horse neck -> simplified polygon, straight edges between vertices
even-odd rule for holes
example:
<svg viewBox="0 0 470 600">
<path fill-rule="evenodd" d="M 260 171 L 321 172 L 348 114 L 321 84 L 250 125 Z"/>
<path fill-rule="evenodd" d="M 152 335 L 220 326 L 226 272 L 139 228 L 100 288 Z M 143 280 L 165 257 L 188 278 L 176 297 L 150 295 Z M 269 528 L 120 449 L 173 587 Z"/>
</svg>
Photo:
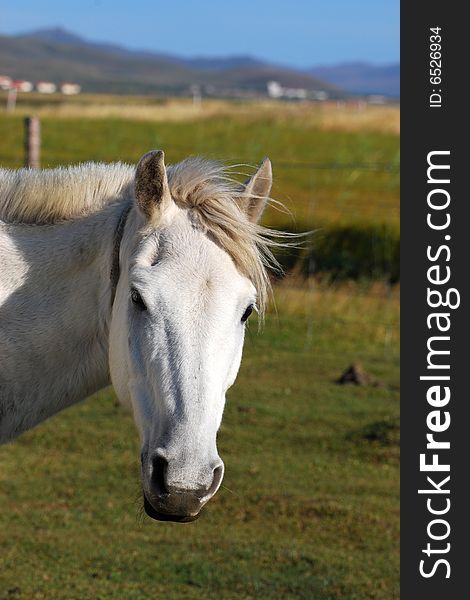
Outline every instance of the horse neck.
<svg viewBox="0 0 470 600">
<path fill-rule="evenodd" d="M 7 329 L 5 339 L 11 340 L 5 348 L 0 340 L 0 357 L 4 358 L 0 375 L 0 410 L 1 441 L 3 437 L 11 438 L 64 408 L 81 400 L 109 383 L 108 340 L 112 306 L 112 287 L 110 279 L 116 228 L 129 200 L 125 199 L 85 218 L 59 225 L 33 227 L 11 226 L 12 237 L 21 257 L 22 267 L 26 266 L 26 275 L 1 308 L 2 327 Z M 21 307 L 21 318 L 18 320 L 18 307 Z M 9 406 L 9 414 L 5 414 L 5 406 Z"/>
</svg>

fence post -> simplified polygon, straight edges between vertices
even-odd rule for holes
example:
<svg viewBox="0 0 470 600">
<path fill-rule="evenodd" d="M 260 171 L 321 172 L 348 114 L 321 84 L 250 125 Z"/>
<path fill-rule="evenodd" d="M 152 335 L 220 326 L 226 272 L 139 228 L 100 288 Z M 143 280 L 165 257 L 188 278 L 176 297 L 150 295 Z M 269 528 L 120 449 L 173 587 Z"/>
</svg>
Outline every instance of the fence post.
<svg viewBox="0 0 470 600">
<path fill-rule="evenodd" d="M 6 108 L 7 112 L 12 112 L 15 110 L 17 97 L 17 88 L 15 87 L 11 87 L 8 91 Z"/>
<path fill-rule="evenodd" d="M 40 128 L 40 121 L 38 117 L 32 116 L 34 117 L 26 117 L 24 123 L 25 131 L 24 129 L 25 136 L 24 140 L 25 146 L 25 166 L 30 168 L 39 169 L 40 167 L 40 147 L 41 143 Z"/>
</svg>

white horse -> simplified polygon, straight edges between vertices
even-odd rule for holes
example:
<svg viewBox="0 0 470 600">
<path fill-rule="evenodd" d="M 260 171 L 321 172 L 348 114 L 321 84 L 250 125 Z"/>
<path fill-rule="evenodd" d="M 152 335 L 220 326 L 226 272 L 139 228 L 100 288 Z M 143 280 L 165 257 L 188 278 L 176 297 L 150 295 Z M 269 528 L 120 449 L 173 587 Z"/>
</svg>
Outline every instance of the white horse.
<svg viewBox="0 0 470 600">
<path fill-rule="evenodd" d="M 165 169 L 163 151 L 152 151 L 142 157 L 136 168 L 122 164 L 106 165 L 89 163 L 78 167 L 40 171 L 0 171 L 0 443 L 7 441 L 112 382 L 120 402 L 132 409 L 141 440 L 142 483 L 145 511 L 154 519 L 184 522 L 195 520 L 204 504 L 218 491 L 225 467 L 217 452 L 216 437 L 221 421 L 227 389 L 233 384 L 240 366 L 245 324 L 255 306 L 262 313 L 269 285 L 266 268 L 273 262 L 271 232 L 257 224 L 273 184 L 269 159 L 243 187 L 233 182 L 219 164 L 194 157 Z"/>
</svg>

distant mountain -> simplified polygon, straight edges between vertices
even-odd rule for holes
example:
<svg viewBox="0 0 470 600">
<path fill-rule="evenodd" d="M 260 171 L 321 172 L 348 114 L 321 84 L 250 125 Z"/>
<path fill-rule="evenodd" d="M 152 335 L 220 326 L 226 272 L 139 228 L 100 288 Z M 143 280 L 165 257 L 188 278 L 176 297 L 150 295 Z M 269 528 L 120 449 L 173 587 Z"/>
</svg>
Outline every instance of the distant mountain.
<svg viewBox="0 0 470 600">
<path fill-rule="evenodd" d="M 56 43 L 60 44 L 95 45 L 94 43 L 85 41 L 82 37 L 60 27 L 55 27 L 51 28 L 46 28 L 18 34 L 14 37 L 21 38 L 32 38 L 48 42 Z"/>
<path fill-rule="evenodd" d="M 62 28 L 50 28 L 20 34 L 16 36 L 0 36 L 0 72 L 17 79 L 62 81 L 71 80 L 82 85 L 84 91 L 93 92 L 153 94 L 186 94 L 192 85 L 200 85 L 204 94 L 236 96 L 245 96 L 265 94 L 267 81 L 275 80 L 285 87 L 303 88 L 312 92 L 322 90 L 327 91 L 331 97 L 340 98 L 345 96 L 337 86 L 325 82 L 305 72 L 269 64 L 249 56 L 235 56 L 210 58 L 202 57 L 188 59 L 177 56 L 140 50 L 130 50 L 121 46 L 87 40 Z"/>
<path fill-rule="evenodd" d="M 262 61 L 247 55 L 220 57 L 197 57 L 190 59 L 184 58 L 168 57 L 172 60 L 177 60 L 190 67 L 199 70 L 218 71 L 231 69 L 250 68 L 262 68 L 268 66 L 268 63 Z"/>
<path fill-rule="evenodd" d="M 78 47 L 89 48 L 103 51 L 120 56 L 134 56 L 146 58 L 168 59 L 178 61 L 177 57 L 143 50 L 131 50 L 119 45 L 89 40 L 65 29 L 61 27 L 53 27 L 30 31 L 13 36 L 17 39 L 31 39 L 54 44 L 80 46 Z"/>
<path fill-rule="evenodd" d="M 193 69 L 200 70 L 225 70 L 235 68 L 250 68 L 265 67 L 269 64 L 248 55 L 238 55 L 223 57 L 208 57 L 200 56 L 192 58 L 186 58 L 174 55 L 163 53 L 159 53 L 146 50 L 132 50 L 122 46 L 88 40 L 61 27 L 55 27 L 53 28 L 40 29 L 15 36 L 17 37 L 30 38 L 53 43 L 78 45 L 88 47 L 104 50 L 108 52 L 120 55 L 129 55 L 141 57 L 163 59 L 177 64 L 181 64 Z"/>
<path fill-rule="evenodd" d="M 367 63 L 345 63 L 340 65 L 330 66 L 318 66 L 308 69 L 307 73 L 324 80 L 341 88 L 355 94 L 381 94 L 393 97 L 399 97 L 400 93 L 400 64 L 394 64 L 378 66 Z"/>
</svg>

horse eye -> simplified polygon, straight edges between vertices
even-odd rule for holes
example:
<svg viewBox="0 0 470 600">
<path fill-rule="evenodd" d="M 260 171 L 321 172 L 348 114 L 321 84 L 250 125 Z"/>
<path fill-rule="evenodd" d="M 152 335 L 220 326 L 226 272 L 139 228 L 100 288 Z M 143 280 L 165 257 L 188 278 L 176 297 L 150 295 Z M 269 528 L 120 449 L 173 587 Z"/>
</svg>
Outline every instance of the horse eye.
<svg viewBox="0 0 470 600">
<path fill-rule="evenodd" d="M 243 315 L 241 319 L 242 323 L 246 322 L 249 317 L 252 313 L 254 308 L 253 305 L 249 305 L 251 306 L 248 306 Z"/>
<path fill-rule="evenodd" d="M 133 289 L 131 291 L 131 299 L 133 303 L 137 307 L 141 310 L 146 310 L 146 306 L 141 296 L 137 290 Z"/>
</svg>

